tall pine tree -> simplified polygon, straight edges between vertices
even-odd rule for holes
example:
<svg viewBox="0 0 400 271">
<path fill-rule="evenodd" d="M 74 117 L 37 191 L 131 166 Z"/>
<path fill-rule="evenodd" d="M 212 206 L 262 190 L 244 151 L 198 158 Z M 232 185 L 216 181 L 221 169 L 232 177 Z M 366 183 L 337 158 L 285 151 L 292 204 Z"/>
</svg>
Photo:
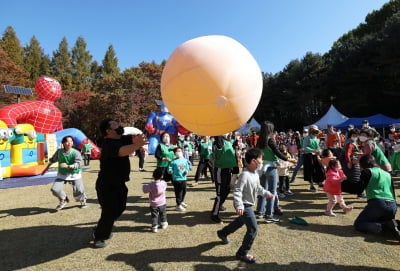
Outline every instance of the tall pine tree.
<svg viewBox="0 0 400 271">
<path fill-rule="evenodd" d="M 6 52 L 12 61 L 17 65 L 23 66 L 24 60 L 24 51 L 17 36 L 15 31 L 12 26 L 8 26 L 4 33 L 2 38 L 0 42 L 0 44 L 5 52 Z"/>
<path fill-rule="evenodd" d="M 72 89 L 76 91 L 82 90 L 86 90 L 90 89 L 92 83 L 91 66 L 92 57 L 86 49 L 87 45 L 83 37 L 79 36 L 77 40 L 74 47 L 72 49 L 72 65 L 73 85 Z"/>
<path fill-rule="evenodd" d="M 102 62 L 103 68 L 103 75 L 104 77 L 109 76 L 113 76 L 115 77 L 119 75 L 118 59 L 116 56 L 115 50 L 114 49 L 112 45 L 111 44 L 108 48 L 108 49 Z"/>
<path fill-rule="evenodd" d="M 53 51 L 53 57 L 51 63 L 51 72 L 54 77 L 58 79 L 61 85 L 63 90 L 72 90 L 73 86 L 72 71 L 71 55 L 68 48 L 68 42 L 65 36 L 59 44 L 58 50 Z"/>
</svg>

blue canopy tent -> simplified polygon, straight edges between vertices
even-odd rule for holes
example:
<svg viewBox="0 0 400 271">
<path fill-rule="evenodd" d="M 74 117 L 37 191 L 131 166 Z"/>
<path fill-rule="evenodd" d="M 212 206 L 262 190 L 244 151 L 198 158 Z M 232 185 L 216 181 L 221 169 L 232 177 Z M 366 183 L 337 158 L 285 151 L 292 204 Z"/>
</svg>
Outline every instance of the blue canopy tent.
<svg viewBox="0 0 400 271">
<path fill-rule="evenodd" d="M 380 128 L 385 128 L 392 124 L 398 122 L 398 119 L 391 118 L 382 114 L 376 114 L 376 115 L 365 117 L 350 118 L 344 122 L 339 124 L 335 125 L 336 128 L 340 128 L 341 129 L 346 128 L 351 124 L 355 126 L 353 127 L 359 128 L 363 127 L 362 126 L 362 121 L 364 120 L 368 120 L 369 124 L 371 127 Z"/>
</svg>

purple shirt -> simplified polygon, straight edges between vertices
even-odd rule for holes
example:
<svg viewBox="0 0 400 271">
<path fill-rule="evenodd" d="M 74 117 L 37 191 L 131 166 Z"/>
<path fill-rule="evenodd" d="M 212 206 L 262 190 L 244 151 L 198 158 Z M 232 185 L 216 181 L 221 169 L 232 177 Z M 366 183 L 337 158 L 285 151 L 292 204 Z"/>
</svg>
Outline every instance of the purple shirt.
<svg viewBox="0 0 400 271">
<path fill-rule="evenodd" d="M 167 184 L 164 180 L 160 180 L 162 181 L 156 182 L 154 181 L 148 184 L 143 185 L 143 189 L 142 187 L 144 193 L 149 193 L 150 206 L 155 207 L 157 207 L 162 206 L 166 204 L 166 192 Z"/>
</svg>

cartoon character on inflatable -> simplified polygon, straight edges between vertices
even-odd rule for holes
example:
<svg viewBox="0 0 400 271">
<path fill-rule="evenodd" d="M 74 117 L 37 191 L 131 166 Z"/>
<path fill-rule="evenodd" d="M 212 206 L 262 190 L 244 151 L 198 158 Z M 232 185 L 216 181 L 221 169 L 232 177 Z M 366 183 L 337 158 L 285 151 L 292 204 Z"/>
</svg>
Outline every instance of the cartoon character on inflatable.
<svg viewBox="0 0 400 271">
<path fill-rule="evenodd" d="M 11 143 L 13 144 L 11 148 L 11 169 L 13 165 L 21 165 L 33 163 L 41 163 L 46 148 L 50 147 L 45 144 L 46 139 L 55 136 L 58 146 L 66 132 L 74 137 L 75 147 L 80 148 L 86 138 L 92 146 L 92 158 L 97 160 L 100 156 L 100 149 L 78 129 L 72 128 L 63 130 L 62 119 L 62 113 L 53 103 L 60 98 L 62 93 L 61 86 L 58 81 L 46 76 L 39 78 L 35 83 L 35 87 L 38 97 L 38 101 L 29 101 L 7 106 L 0 109 L 0 120 L 2 121 L 1 128 L 11 130 L 14 134 L 15 139 Z M 29 169 L 27 172 L 11 173 L 11 176 L 24 176 L 35 175 L 36 170 Z M 3 172 L 3 177 L 9 177 L 8 174 Z M 33 154 L 31 158 L 27 157 L 26 154 Z M 8 150 L 8 144 L 4 150 Z"/>
<path fill-rule="evenodd" d="M 150 133 L 149 139 L 148 154 L 154 154 L 157 147 L 160 141 L 160 135 L 164 132 L 168 132 L 170 136 L 171 143 L 176 145 L 178 135 L 178 131 L 181 134 L 186 135 L 190 132 L 179 124 L 174 117 L 170 114 L 168 109 L 162 101 L 156 100 L 156 102 L 161 108 L 161 112 L 152 112 L 150 113 L 146 122 L 145 129 Z"/>
</svg>

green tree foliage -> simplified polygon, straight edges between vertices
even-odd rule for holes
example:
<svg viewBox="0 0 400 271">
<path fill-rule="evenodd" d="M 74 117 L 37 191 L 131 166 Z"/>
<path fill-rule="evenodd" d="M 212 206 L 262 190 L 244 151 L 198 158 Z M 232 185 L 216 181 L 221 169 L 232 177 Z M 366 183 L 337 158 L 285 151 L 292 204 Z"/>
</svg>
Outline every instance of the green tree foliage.
<svg viewBox="0 0 400 271">
<path fill-rule="evenodd" d="M 120 72 L 119 68 L 118 67 L 118 59 L 116 56 L 115 50 L 114 49 L 112 45 L 111 44 L 108 48 L 108 49 L 102 62 L 102 64 L 104 76 L 117 76 Z"/>
<path fill-rule="evenodd" d="M 308 51 L 303 57 L 290 61 L 283 70 L 275 74 L 263 73 L 263 90 L 261 100 L 253 116 L 259 121 L 269 120 L 273 122 L 278 130 L 285 130 L 289 128 L 299 129 L 318 120 L 328 110 L 331 102 L 346 116 L 367 116 L 380 113 L 396 118 L 400 117 L 398 106 L 400 98 L 400 13 L 400 0 L 390 0 L 379 10 L 371 12 L 359 26 L 338 38 L 329 51 L 322 55 Z M 32 78 L 40 73 L 46 73 L 46 63 L 50 63 L 50 74 L 59 80 L 64 90 L 62 98 L 57 104 L 64 113 L 64 126 L 80 128 L 90 137 L 98 136 L 97 126 L 100 120 L 106 117 L 112 117 L 119 120 L 124 125 L 131 126 L 134 122 L 137 127 L 143 129 L 149 112 L 160 111 L 154 100 L 161 99 L 160 87 L 161 75 L 165 62 L 158 64 L 141 62 L 138 67 L 132 67 L 121 72 L 118 68 L 118 61 L 113 45 L 109 46 L 101 65 L 92 59 L 83 37 L 79 37 L 70 52 L 67 41 L 64 37 L 50 60 L 42 51 L 38 41 L 32 40 L 26 51 L 25 61 Z M 0 51 L 0 80 L 16 85 L 31 87 L 33 82 L 29 81 L 26 73 L 22 67 L 24 53 L 15 32 L 12 27 L 7 27 L 0 42 L 3 52 Z M 32 60 L 34 55 L 42 57 L 38 74 Z"/>
<path fill-rule="evenodd" d="M 71 55 L 68 48 L 68 42 L 65 36 L 59 44 L 58 50 L 53 51 L 53 57 L 51 63 L 51 75 L 58 79 L 61 85 L 64 90 L 72 90 L 73 86 L 72 81 L 73 81 L 72 76 L 72 70 Z"/>
<path fill-rule="evenodd" d="M 14 64 L 23 66 L 24 60 L 24 51 L 22 47 L 14 29 L 10 26 L 8 26 L 4 33 L 0 42 L 0 44 L 3 49 L 8 55 L 10 59 L 14 62 Z"/>
<path fill-rule="evenodd" d="M 325 69 L 325 63 L 319 54 L 313 54 L 309 52 L 305 55 L 301 61 L 297 60 L 293 60 L 285 67 L 283 71 L 274 75 L 268 74 L 264 74 L 264 83 L 262 97 L 254 116 L 259 120 L 270 120 L 274 122 L 277 129 L 282 130 L 290 128 L 299 127 L 305 123 L 311 122 L 319 117 L 323 107 L 322 75 Z"/>
<path fill-rule="evenodd" d="M 272 75 L 264 75 L 264 87 L 261 101 L 254 115 L 258 121 L 269 120 L 273 121 L 278 129 L 283 129 L 293 128 L 300 129 L 305 125 L 313 123 L 326 113 L 332 103 L 344 114 L 348 116 L 368 116 L 380 113 L 396 118 L 400 117 L 398 110 L 398 101 L 400 101 L 399 83 L 400 63 L 400 36 L 400 0 L 391 0 L 379 10 L 372 12 L 366 17 L 366 21 L 342 36 L 335 42 L 330 50 L 322 56 L 309 52 L 300 60 L 294 60 L 289 63 L 282 72 Z"/>
<path fill-rule="evenodd" d="M 72 89 L 76 91 L 82 90 L 86 90 L 90 89 L 92 84 L 91 67 L 92 56 L 86 48 L 87 45 L 83 37 L 78 37 L 74 47 L 72 49 L 72 53 L 71 58 L 72 62 L 72 69 L 73 85 Z"/>
<path fill-rule="evenodd" d="M 33 36 L 30 41 L 30 42 L 24 49 L 24 64 L 25 70 L 29 72 L 31 80 L 35 80 L 43 75 L 48 75 L 49 69 L 49 60 L 48 56 L 45 56 L 44 52 L 35 36 Z"/>
</svg>

